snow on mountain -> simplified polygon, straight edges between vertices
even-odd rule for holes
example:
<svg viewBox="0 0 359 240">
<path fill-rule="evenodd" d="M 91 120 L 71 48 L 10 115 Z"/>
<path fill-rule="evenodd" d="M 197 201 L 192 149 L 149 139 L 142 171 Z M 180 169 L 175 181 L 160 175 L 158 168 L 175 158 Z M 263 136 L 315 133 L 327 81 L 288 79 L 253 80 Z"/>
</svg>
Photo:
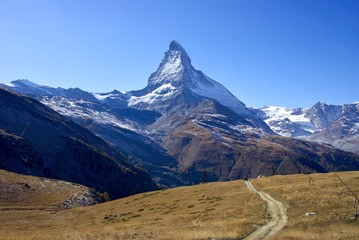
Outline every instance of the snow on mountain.
<svg viewBox="0 0 359 240">
<path fill-rule="evenodd" d="M 10 83 L 5 83 L 3 84 L 9 87 L 16 87 L 13 83 L 9 82 Z"/>
<path fill-rule="evenodd" d="M 156 74 L 156 78 L 151 78 L 151 84 L 154 85 L 158 86 L 158 84 L 166 84 L 170 82 L 180 81 L 181 73 L 182 73 L 184 69 L 184 67 L 181 60 L 181 52 L 177 51 L 170 51 L 166 52 L 165 57 Z"/>
<path fill-rule="evenodd" d="M 247 109 L 245 105 L 241 102 L 221 84 L 208 77 L 199 71 L 200 72 L 194 72 L 193 77 L 193 82 L 192 80 L 193 85 L 192 92 L 200 96 L 217 100 L 221 104 L 229 108 L 237 113 L 248 115 L 250 114 Z"/>
<path fill-rule="evenodd" d="M 9 89 L 11 89 L 17 92 L 29 95 L 34 97 L 46 95 L 53 96 L 60 96 L 72 99 L 76 99 L 81 100 L 81 99 L 90 100 L 97 100 L 93 95 L 89 93 L 78 88 L 72 88 L 66 89 L 58 87 L 59 88 L 55 88 L 43 85 L 39 85 L 30 81 L 25 79 L 20 79 L 22 80 L 16 80 L 6 84 L 0 84 L 0 86 L 3 86 Z"/>
<path fill-rule="evenodd" d="M 318 102 L 308 109 L 300 108 L 294 109 L 290 109 L 283 107 L 267 106 L 263 108 L 255 108 L 252 110 L 269 125 L 273 131 L 280 135 L 289 137 L 302 138 L 309 140 L 333 145 L 341 149 L 359 154 L 358 145 L 359 147 L 359 104 L 357 103 L 340 105 L 332 105 L 322 102 Z"/>
<path fill-rule="evenodd" d="M 298 109 L 289 109 L 284 107 L 272 106 L 268 106 L 258 109 L 254 109 L 257 111 L 261 111 L 260 115 L 265 122 L 270 126 L 273 131 L 280 135 L 292 137 L 305 136 L 309 135 L 315 131 L 316 129 L 306 114 L 308 109 L 296 108 Z"/>
<path fill-rule="evenodd" d="M 351 135 L 359 133 L 359 123 L 355 123 L 353 127 L 350 129 L 349 134 L 351 134 Z"/>
<path fill-rule="evenodd" d="M 191 66 L 191 61 L 187 53 L 183 47 L 176 41 L 172 41 L 170 44 L 169 49 L 165 54 L 163 59 L 156 72 L 151 75 L 149 79 L 147 88 L 151 90 L 155 89 L 162 85 L 170 83 L 175 87 L 179 87 L 179 86 L 183 85 L 183 80 L 184 80 L 183 76 L 195 69 Z"/>
<path fill-rule="evenodd" d="M 101 109 L 97 110 L 93 102 L 88 101 L 84 100 L 72 100 L 62 97 L 51 97 L 44 96 L 41 100 L 42 103 L 63 115 L 75 120 L 78 119 L 91 119 L 96 123 L 113 125 L 121 128 L 126 129 L 137 132 L 141 132 L 146 131 L 141 126 L 127 119 L 121 119 L 120 117 L 113 114 L 105 109 Z"/>
<path fill-rule="evenodd" d="M 16 80 L 9 82 L 11 83 L 0 84 L 1 87 L 1 85 L 3 86 L 10 89 L 16 89 L 16 91 L 26 94 L 34 95 L 39 94 L 47 94 L 51 93 L 52 89 L 55 91 L 57 90 L 55 88 L 51 88 L 46 86 L 42 86 L 32 82 L 26 79 L 18 79 L 20 80 Z"/>
<path fill-rule="evenodd" d="M 336 121 L 343 113 L 343 106 L 337 105 L 331 105 L 323 102 L 319 102 L 315 104 L 311 107 L 311 108 L 307 110 L 307 115 L 311 120 L 314 126 L 318 129 L 323 129 L 328 127 Z"/>
<path fill-rule="evenodd" d="M 305 115 L 305 110 L 300 112 L 290 109 L 284 107 L 272 106 L 267 106 L 261 109 L 266 113 L 267 120 L 266 118 L 265 122 L 267 122 L 281 120 L 287 118 L 292 122 L 301 122 L 305 123 L 310 122 L 310 118 L 309 120 Z"/>
<path fill-rule="evenodd" d="M 112 94 L 106 94 L 92 93 L 92 94 L 96 99 L 100 100 L 100 101 L 112 96 L 114 95 Z"/>
<path fill-rule="evenodd" d="M 131 96 L 128 102 L 128 105 L 131 106 L 141 103 L 143 103 L 152 104 L 157 102 L 166 100 L 172 96 L 172 95 L 178 90 L 174 87 L 169 83 L 168 83 L 161 86 L 149 93 L 145 95 L 137 97 L 135 96 Z"/>
<path fill-rule="evenodd" d="M 193 103 L 197 101 L 202 101 L 206 99 L 214 100 L 220 104 L 230 109 L 237 114 L 244 117 L 255 126 L 263 128 L 270 132 L 268 126 L 222 85 L 214 80 L 208 77 L 200 71 L 195 69 L 191 64 L 191 59 L 183 47 L 177 41 L 172 41 L 161 63 L 156 71 L 149 78 L 147 87 L 140 91 L 134 92 L 127 103 L 131 107 L 145 109 L 155 109 L 159 111 L 166 110 L 168 106 L 173 106 L 177 109 L 179 108 L 172 103 L 185 105 L 184 101 L 188 103 Z M 185 96 L 185 99 L 179 100 L 177 97 Z"/>
</svg>

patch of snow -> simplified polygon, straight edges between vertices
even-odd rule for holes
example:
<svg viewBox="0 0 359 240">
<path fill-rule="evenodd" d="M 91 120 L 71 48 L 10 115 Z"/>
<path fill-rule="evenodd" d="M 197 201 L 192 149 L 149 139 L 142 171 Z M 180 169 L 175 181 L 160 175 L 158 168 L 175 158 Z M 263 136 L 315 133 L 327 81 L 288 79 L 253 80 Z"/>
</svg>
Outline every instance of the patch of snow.
<svg viewBox="0 0 359 240">
<path fill-rule="evenodd" d="M 313 133 L 317 130 L 312 129 L 308 129 L 306 128 L 303 130 L 310 132 L 311 133 Z"/>
<path fill-rule="evenodd" d="M 260 135 L 264 135 L 266 134 L 262 129 L 248 126 L 246 125 L 241 125 L 233 126 L 234 125 L 230 126 L 230 128 L 241 133 L 247 133 L 256 134 L 262 136 Z"/>
<path fill-rule="evenodd" d="M 9 87 L 16 87 L 13 83 L 9 82 L 11 83 L 5 83 L 3 84 Z"/>
<path fill-rule="evenodd" d="M 154 77 L 150 79 L 151 84 L 157 84 L 161 83 L 164 84 L 169 83 L 169 80 L 174 81 L 175 81 L 179 80 L 183 71 L 184 67 L 182 63 L 181 56 L 181 52 L 179 51 L 168 51 L 165 56 L 159 68 Z"/>
<path fill-rule="evenodd" d="M 221 114 L 206 114 L 206 116 L 216 118 L 220 118 L 224 119 L 227 117 Z"/>
<path fill-rule="evenodd" d="M 110 93 L 111 94 L 92 93 L 93 96 L 97 99 L 101 101 L 102 100 L 109 98 L 114 98 L 118 96 L 118 94 L 114 94 Z"/>
<path fill-rule="evenodd" d="M 294 114 L 294 110 L 283 107 L 272 106 L 268 106 L 262 109 L 265 113 L 267 118 L 265 121 L 267 124 L 272 121 L 278 121 L 287 118 L 292 122 L 296 123 L 300 122 L 301 123 L 309 123 L 310 119 L 305 116 L 305 112 L 301 114 Z"/>
<path fill-rule="evenodd" d="M 308 132 L 313 133 L 317 130 L 308 117 L 306 117 L 306 113 L 308 109 L 303 109 L 302 111 L 298 111 L 298 109 L 289 109 L 284 107 L 272 106 L 267 106 L 261 109 L 265 113 L 264 120 L 271 128 L 274 132 L 282 136 L 291 137 L 295 131 L 293 127 L 299 128 Z M 295 126 L 291 126 L 289 125 L 295 124 Z M 288 125 L 290 128 L 286 129 Z"/>
<path fill-rule="evenodd" d="M 93 120 L 98 123 L 104 124 L 108 124 L 140 133 L 141 129 L 131 121 L 119 119 L 119 118 L 109 112 L 105 111 L 98 111 L 94 109 L 88 107 L 84 108 L 79 104 L 92 104 L 84 100 L 76 101 L 70 100 L 62 97 L 54 99 L 55 98 L 48 98 L 44 97 L 41 102 L 56 111 L 63 115 L 76 119 L 84 119 L 88 118 Z"/>
<path fill-rule="evenodd" d="M 112 94 L 104 95 L 96 93 L 92 93 L 92 94 L 96 99 L 100 100 L 100 101 L 105 99 L 111 95 Z"/>
<path fill-rule="evenodd" d="M 142 103 L 151 104 L 157 100 L 161 100 L 162 101 L 168 99 L 178 90 L 174 87 L 169 83 L 168 83 L 159 87 L 153 91 L 143 96 L 135 97 L 137 96 L 131 96 L 128 102 L 128 105 L 131 106 L 138 105 L 136 104 Z"/>
</svg>

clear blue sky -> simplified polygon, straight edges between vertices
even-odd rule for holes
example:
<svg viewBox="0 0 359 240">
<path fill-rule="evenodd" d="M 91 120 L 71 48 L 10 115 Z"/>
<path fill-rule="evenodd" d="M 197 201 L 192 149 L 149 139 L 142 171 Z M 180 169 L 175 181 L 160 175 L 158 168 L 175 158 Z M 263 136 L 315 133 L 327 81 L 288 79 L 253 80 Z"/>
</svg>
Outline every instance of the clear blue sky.
<svg viewBox="0 0 359 240">
<path fill-rule="evenodd" d="M 171 40 L 178 40 L 187 51 L 195 68 L 201 70 L 207 75 L 226 86 L 230 91 L 248 106 L 280 105 L 289 107 L 310 106 L 319 101 L 337 104 L 359 101 L 359 1 L 355 0 L 200 0 L 142 0 L 6 0 L 0 0 L 0 82 L 9 82 L 16 79 L 28 79 L 39 84 L 44 84 L 56 87 L 79 87 L 85 90 L 95 92 L 108 92 L 114 89 L 123 90 L 137 90 L 146 86 L 149 75 L 156 70 Z"/>
</svg>

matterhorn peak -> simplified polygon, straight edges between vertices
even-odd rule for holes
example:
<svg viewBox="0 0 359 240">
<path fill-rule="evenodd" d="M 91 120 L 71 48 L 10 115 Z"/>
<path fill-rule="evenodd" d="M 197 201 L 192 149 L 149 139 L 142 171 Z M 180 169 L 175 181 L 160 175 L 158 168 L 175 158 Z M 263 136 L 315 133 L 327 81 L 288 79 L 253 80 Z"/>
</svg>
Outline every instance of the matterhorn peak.
<svg viewBox="0 0 359 240">
<path fill-rule="evenodd" d="M 148 85 L 151 90 L 155 89 L 162 85 L 171 83 L 174 86 L 178 87 L 181 83 L 185 74 L 194 71 L 194 69 L 191 64 L 191 61 L 187 53 L 183 47 L 176 41 L 172 41 L 169 46 L 169 50 L 165 52 L 165 55 L 161 63 L 156 72 L 151 75 L 149 79 L 149 83 Z"/>
<path fill-rule="evenodd" d="M 191 61 L 185 49 L 176 41 L 172 41 L 169 46 L 169 50 L 165 52 L 165 55 L 161 63 L 156 72 L 153 73 L 148 80 L 148 84 L 145 90 L 148 98 L 155 98 L 160 99 L 160 96 L 169 99 L 173 96 L 184 91 L 187 93 L 208 99 L 213 99 L 222 105 L 227 107 L 233 111 L 242 115 L 251 117 L 254 114 L 248 110 L 245 105 L 229 92 L 224 86 L 208 77 L 200 71 L 195 69 L 191 64 Z M 140 99 L 137 96 L 132 98 L 132 105 L 137 104 Z"/>
<path fill-rule="evenodd" d="M 166 55 L 175 56 L 180 56 L 182 65 L 185 67 L 192 68 L 191 61 L 189 56 L 184 48 L 175 40 L 172 40 L 169 46 L 169 50 L 165 53 Z"/>
<path fill-rule="evenodd" d="M 176 41 L 174 40 L 170 43 L 169 50 L 170 51 L 179 51 L 185 53 L 186 53 L 185 49 Z"/>
</svg>

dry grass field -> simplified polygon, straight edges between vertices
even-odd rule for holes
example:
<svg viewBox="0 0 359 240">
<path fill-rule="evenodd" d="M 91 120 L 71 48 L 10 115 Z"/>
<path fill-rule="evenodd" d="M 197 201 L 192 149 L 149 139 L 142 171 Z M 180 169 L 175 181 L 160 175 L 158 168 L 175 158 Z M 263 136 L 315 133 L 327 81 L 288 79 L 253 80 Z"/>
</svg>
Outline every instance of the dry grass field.
<svg viewBox="0 0 359 240">
<path fill-rule="evenodd" d="M 40 194 L 40 199 L 35 202 L 24 202 L 23 206 L 19 208 L 19 203 L 7 203 L 6 208 L 1 200 L 0 225 L 0 239 L 140 239 L 202 239 L 217 238 L 240 239 L 260 225 L 265 224 L 266 212 L 265 203 L 254 193 L 248 190 L 243 181 L 234 181 L 202 184 L 190 187 L 183 187 L 140 194 L 106 203 L 88 207 L 79 207 L 65 210 L 43 207 L 50 203 L 51 194 Z M 253 185 L 259 190 L 268 192 L 275 198 L 281 201 L 286 205 L 289 217 L 289 224 L 273 239 L 358 239 L 359 233 L 359 219 L 352 219 L 354 199 L 332 173 L 327 174 L 311 174 L 315 184 L 309 184 L 309 179 L 307 175 L 275 176 L 252 180 Z M 338 173 L 348 185 L 357 192 L 359 188 L 359 172 Z M 63 195 L 59 194 L 56 203 L 67 198 Z M 314 211 L 316 215 L 306 216 L 306 212 Z M 27 205 L 36 205 L 36 208 L 26 209 Z"/>
<path fill-rule="evenodd" d="M 4 212 L 11 210 L 15 211 L 28 209 L 35 210 L 39 209 L 49 211 L 51 210 L 56 211 L 64 210 L 64 205 L 69 208 L 76 207 L 84 202 L 80 203 L 84 193 L 89 194 L 86 199 L 90 204 L 98 203 L 97 196 L 93 195 L 91 189 L 78 184 L 52 179 L 36 177 L 12 173 L 0 169 L 0 210 Z"/>
<path fill-rule="evenodd" d="M 332 172 L 327 174 L 311 174 L 310 176 L 314 181 L 312 182 L 308 175 L 298 175 L 276 176 L 253 180 L 252 183 L 258 189 L 266 192 L 276 199 L 282 201 L 286 206 L 289 217 L 288 225 L 279 234 L 275 236 L 275 239 L 339 239 L 359 239 L 359 218 L 353 219 L 355 199 Z M 359 195 L 359 172 L 339 172 L 338 175 L 355 193 Z M 315 212 L 315 215 L 306 216 L 306 212 Z"/>
</svg>

